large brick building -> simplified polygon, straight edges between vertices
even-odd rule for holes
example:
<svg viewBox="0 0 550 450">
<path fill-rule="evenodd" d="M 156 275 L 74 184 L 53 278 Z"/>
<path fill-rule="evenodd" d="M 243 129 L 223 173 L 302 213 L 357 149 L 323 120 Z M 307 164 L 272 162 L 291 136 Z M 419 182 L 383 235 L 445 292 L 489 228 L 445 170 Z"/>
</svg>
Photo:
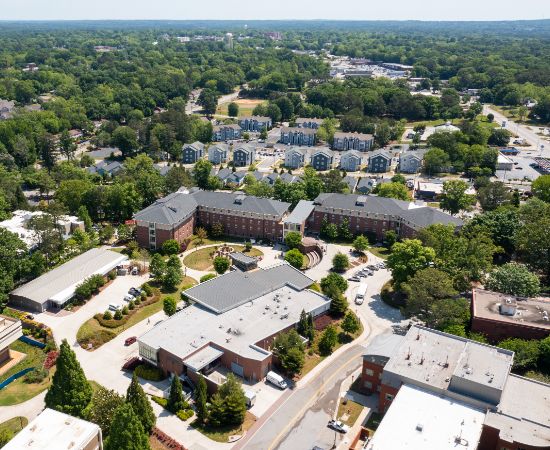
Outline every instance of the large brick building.
<svg viewBox="0 0 550 450">
<path fill-rule="evenodd" d="M 348 194 L 325 193 L 320 195 L 314 200 L 315 208 L 313 214 L 308 218 L 307 225 L 308 230 L 319 234 L 324 219 L 331 223 L 340 224 L 344 219 L 348 219 L 352 234 L 374 234 L 378 239 L 382 239 L 386 231 L 395 230 L 399 236 L 407 238 L 412 237 L 421 229 L 434 223 L 455 224 L 457 227 L 463 225 L 461 220 L 431 207 L 419 207 L 413 203 L 383 197 Z"/>
<path fill-rule="evenodd" d="M 419 326 L 412 326 L 406 335 L 379 335 L 367 346 L 364 352 L 361 385 L 365 391 L 378 396 L 378 408 L 386 415 L 367 449 L 421 448 L 431 450 L 462 448 L 482 450 L 519 450 L 550 449 L 550 385 L 525 378 L 510 373 L 514 357 L 513 352 Z M 466 431 L 470 437 L 468 442 L 463 442 Z M 424 408 L 430 403 L 436 411 Z M 421 446 L 412 445 L 419 440 L 423 442 Z M 395 433 L 397 425 L 399 433 Z"/>
<path fill-rule="evenodd" d="M 273 365 L 272 343 L 275 336 L 296 326 L 302 310 L 316 317 L 326 313 L 330 306 L 330 300 L 321 294 L 308 289 L 314 281 L 286 263 L 268 268 L 248 272 L 232 271 L 187 290 L 185 294 L 192 302 L 191 306 L 176 314 L 153 328 L 138 339 L 140 356 L 166 373 L 189 376 L 195 382 L 200 373 L 204 375 L 211 391 L 224 382 L 223 372 L 228 370 L 248 380 L 255 381 L 262 380 Z"/>
<path fill-rule="evenodd" d="M 492 342 L 498 342 L 507 338 L 536 339 L 543 339 L 550 335 L 550 298 L 521 298 L 509 295 L 478 289 L 474 289 L 472 293 L 471 312 L 471 329 L 484 335 Z"/>
<path fill-rule="evenodd" d="M 135 214 L 137 233 L 137 241 L 143 247 L 154 249 L 160 248 L 163 242 L 169 239 L 174 239 L 181 243 L 191 236 L 195 227 L 199 225 L 209 229 L 214 223 L 222 223 L 225 235 L 245 238 L 268 239 L 275 242 L 283 236 L 283 220 L 288 213 L 290 204 L 274 200 L 249 196 L 239 193 L 201 191 L 196 189 L 190 192 L 186 191 L 173 193 L 157 201 L 143 210 Z"/>
</svg>

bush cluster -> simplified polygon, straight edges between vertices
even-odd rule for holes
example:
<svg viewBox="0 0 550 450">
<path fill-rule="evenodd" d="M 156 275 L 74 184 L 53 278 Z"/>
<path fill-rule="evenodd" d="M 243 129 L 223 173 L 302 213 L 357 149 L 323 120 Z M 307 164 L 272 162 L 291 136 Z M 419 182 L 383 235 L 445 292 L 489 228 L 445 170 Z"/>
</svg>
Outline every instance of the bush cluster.
<svg viewBox="0 0 550 450">
<path fill-rule="evenodd" d="M 80 300 L 85 300 L 89 299 L 93 295 L 97 293 L 101 287 L 105 285 L 106 282 L 103 276 L 96 274 L 86 279 L 80 284 L 76 287 L 75 292 L 75 296 Z"/>
<path fill-rule="evenodd" d="M 143 364 L 138 366 L 137 366 L 134 372 L 137 376 L 143 379 L 150 381 L 162 381 L 165 377 L 160 369 L 147 365 Z"/>
</svg>

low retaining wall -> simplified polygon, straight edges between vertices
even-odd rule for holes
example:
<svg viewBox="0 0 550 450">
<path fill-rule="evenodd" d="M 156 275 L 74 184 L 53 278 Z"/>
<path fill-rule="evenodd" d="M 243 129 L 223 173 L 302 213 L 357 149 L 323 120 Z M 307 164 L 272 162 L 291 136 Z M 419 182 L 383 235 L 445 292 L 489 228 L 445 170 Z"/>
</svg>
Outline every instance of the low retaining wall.
<svg viewBox="0 0 550 450">
<path fill-rule="evenodd" d="M 33 370 L 36 370 L 33 368 L 27 368 L 18 372 L 7 379 L 1 383 L 0 384 L 0 390 L 7 386 L 12 382 L 23 376 L 27 373 Z"/>
</svg>

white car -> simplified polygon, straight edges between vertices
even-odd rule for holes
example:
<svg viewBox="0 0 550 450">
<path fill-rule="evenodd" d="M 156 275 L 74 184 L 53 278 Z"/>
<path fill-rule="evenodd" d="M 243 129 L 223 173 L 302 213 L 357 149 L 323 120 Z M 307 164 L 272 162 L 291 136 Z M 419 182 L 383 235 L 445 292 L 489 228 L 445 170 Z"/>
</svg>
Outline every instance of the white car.
<svg viewBox="0 0 550 450">
<path fill-rule="evenodd" d="M 363 304 L 364 300 L 364 298 L 362 297 L 356 297 L 355 300 L 355 304 L 359 305 Z"/>
<path fill-rule="evenodd" d="M 116 304 L 112 303 L 113 304 L 109 304 L 108 309 L 112 311 L 116 311 L 122 309 L 122 306 L 120 304 Z"/>
<path fill-rule="evenodd" d="M 337 420 L 330 420 L 328 423 L 328 427 L 333 429 L 334 430 L 344 434 L 348 432 L 350 429 L 350 427 L 342 422 Z"/>
<path fill-rule="evenodd" d="M 123 301 L 129 302 L 135 300 L 135 297 L 131 294 L 126 294 L 123 299 L 125 300 Z"/>
</svg>

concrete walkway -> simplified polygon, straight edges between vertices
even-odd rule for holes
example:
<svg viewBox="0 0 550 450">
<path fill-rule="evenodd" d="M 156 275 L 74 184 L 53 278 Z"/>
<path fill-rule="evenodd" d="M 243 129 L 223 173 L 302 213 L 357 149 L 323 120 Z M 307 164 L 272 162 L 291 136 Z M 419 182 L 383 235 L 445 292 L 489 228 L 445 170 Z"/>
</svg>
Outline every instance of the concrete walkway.
<svg viewBox="0 0 550 450">
<path fill-rule="evenodd" d="M 15 417 L 20 417 L 18 416 L 26 417 L 30 421 L 34 419 L 45 407 L 44 400 L 46 394 L 46 390 L 40 394 L 22 403 L 11 406 L 4 406 L 0 407 L 0 424 Z"/>
</svg>

